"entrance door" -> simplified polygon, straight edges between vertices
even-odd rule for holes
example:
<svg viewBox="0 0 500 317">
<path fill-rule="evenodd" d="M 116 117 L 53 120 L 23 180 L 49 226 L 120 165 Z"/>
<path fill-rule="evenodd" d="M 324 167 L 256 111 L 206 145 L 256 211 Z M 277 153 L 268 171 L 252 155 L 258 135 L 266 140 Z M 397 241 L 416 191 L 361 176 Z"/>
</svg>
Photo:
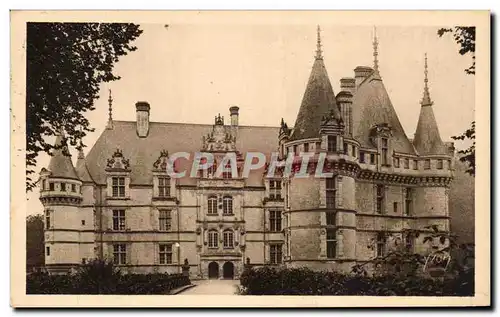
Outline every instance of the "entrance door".
<svg viewBox="0 0 500 317">
<path fill-rule="evenodd" d="M 219 275 L 219 267 L 218 263 L 214 262 L 210 262 L 208 266 L 208 275 L 209 279 L 218 279 Z"/>
<path fill-rule="evenodd" d="M 233 279 L 234 277 L 234 266 L 232 262 L 225 262 L 223 266 L 223 278 L 226 279 Z"/>
</svg>

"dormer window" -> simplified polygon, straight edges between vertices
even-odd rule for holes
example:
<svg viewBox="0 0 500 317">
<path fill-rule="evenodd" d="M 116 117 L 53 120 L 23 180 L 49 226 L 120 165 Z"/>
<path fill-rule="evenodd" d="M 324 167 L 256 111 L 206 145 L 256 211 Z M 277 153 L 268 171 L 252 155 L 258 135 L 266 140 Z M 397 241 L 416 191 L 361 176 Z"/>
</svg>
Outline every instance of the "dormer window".
<svg viewBox="0 0 500 317">
<path fill-rule="evenodd" d="M 365 153 L 361 151 L 360 150 L 359 162 L 364 164 L 365 162 Z"/>
<path fill-rule="evenodd" d="M 76 192 L 76 184 L 71 184 L 71 192 Z"/>
<path fill-rule="evenodd" d="M 125 177 L 112 177 L 112 196 L 115 197 L 125 197 Z"/>
<path fill-rule="evenodd" d="M 66 183 L 60 183 L 60 190 L 64 192 L 66 191 Z"/>
<path fill-rule="evenodd" d="M 281 181 L 279 180 L 270 180 L 269 183 L 269 198 L 272 199 L 281 199 Z"/>
<path fill-rule="evenodd" d="M 327 151 L 330 152 L 336 152 L 337 146 L 337 138 L 338 137 L 329 135 L 327 138 Z"/>
<path fill-rule="evenodd" d="M 229 160 L 225 166 L 224 170 L 222 174 L 222 178 L 225 179 L 232 179 L 231 164 Z"/>
<path fill-rule="evenodd" d="M 404 161 L 404 167 L 405 169 L 409 169 L 409 158 L 406 158 Z"/>
<path fill-rule="evenodd" d="M 53 182 L 49 182 L 49 189 L 50 191 L 54 191 L 55 189 L 55 184 Z"/>
<path fill-rule="evenodd" d="M 345 141 L 343 144 L 343 150 L 344 154 L 348 155 L 349 154 L 348 151 L 348 145 Z"/>
<path fill-rule="evenodd" d="M 375 158 L 375 154 L 371 153 L 370 156 L 370 164 L 375 165 L 376 163 Z"/>
<path fill-rule="evenodd" d="M 163 176 L 158 178 L 158 196 L 161 197 L 169 197 L 170 195 L 170 178 L 168 177 L 163 177 Z"/>
</svg>

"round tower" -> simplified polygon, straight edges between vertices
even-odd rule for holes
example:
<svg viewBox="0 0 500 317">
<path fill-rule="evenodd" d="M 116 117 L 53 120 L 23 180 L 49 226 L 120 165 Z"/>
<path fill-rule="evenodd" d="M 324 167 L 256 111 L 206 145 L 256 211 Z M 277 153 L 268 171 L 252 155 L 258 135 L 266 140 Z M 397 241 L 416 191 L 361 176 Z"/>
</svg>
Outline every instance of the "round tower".
<svg viewBox="0 0 500 317">
<path fill-rule="evenodd" d="M 358 168 L 352 144 L 357 143 L 349 139 L 346 130 L 351 122 L 349 107 L 352 94 L 346 91 L 341 94 L 343 99 L 336 98 L 325 67 L 321 47 L 321 40 L 318 27 L 317 49 L 314 63 L 294 127 L 284 145 L 288 153 L 293 153 L 295 158 L 288 184 L 288 194 L 289 202 L 287 228 L 288 236 L 287 265 L 292 266 L 305 266 L 315 269 L 328 269 L 348 271 L 355 262 L 356 231 L 355 194 L 355 183 L 354 178 Z"/>
<path fill-rule="evenodd" d="M 40 199 L 44 207 L 44 218 L 45 232 L 44 236 L 45 254 L 45 265 L 49 273 L 64 273 L 77 266 L 81 263 L 80 252 L 80 232 L 82 224 L 79 212 L 79 207 L 82 200 L 81 188 L 82 184 L 71 161 L 71 157 L 63 140 L 62 135 L 58 135 L 55 143 L 57 147 L 54 152 L 49 165 L 48 169 L 43 168 L 40 174 Z"/>
</svg>

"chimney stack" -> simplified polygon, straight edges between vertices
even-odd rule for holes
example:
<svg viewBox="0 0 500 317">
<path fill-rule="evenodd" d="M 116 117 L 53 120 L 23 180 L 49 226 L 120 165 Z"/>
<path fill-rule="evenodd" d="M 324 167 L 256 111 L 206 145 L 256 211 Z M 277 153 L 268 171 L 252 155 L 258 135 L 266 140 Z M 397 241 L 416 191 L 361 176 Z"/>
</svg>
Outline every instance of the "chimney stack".
<svg viewBox="0 0 500 317">
<path fill-rule="evenodd" d="M 359 66 L 354 69 L 355 77 L 355 84 L 356 90 L 364 80 L 369 76 L 370 76 L 373 71 L 374 70 L 370 67 L 364 66 Z"/>
<path fill-rule="evenodd" d="M 149 130 L 149 122 L 150 106 L 148 102 L 142 101 L 140 101 L 136 103 L 136 107 L 137 129 L 137 133 L 139 137 L 143 138 L 148 136 Z"/>
<path fill-rule="evenodd" d="M 345 77 L 340 79 L 340 83 L 341 91 L 346 91 L 351 93 L 351 95 L 354 95 L 356 88 L 356 82 L 355 78 Z"/>
<path fill-rule="evenodd" d="M 238 127 L 239 109 L 239 107 L 235 106 L 233 106 L 229 108 L 231 121 L 231 126 L 234 127 Z"/>
</svg>

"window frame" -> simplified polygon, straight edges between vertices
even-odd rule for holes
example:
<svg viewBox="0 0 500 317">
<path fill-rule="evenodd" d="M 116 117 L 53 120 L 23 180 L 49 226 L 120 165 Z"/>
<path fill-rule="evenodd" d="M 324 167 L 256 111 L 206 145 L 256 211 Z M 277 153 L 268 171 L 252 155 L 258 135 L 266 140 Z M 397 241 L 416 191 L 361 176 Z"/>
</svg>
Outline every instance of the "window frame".
<svg viewBox="0 0 500 317">
<path fill-rule="evenodd" d="M 359 162 L 363 164 L 367 164 L 365 162 L 365 152 L 363 151 L 359 151 Z"/>
<path fill-rule="evenodd" d="M 55 183 L 53 182 L 49 182 L 49 191 L 54 191 L 55 189 Z"/>
<path fill-rule="evenodd" d="M 442 159 L 438 159 L 437 162 L 437 169 L 441 170 L 444 169 L 444 160 Z"/>
<path fill-rule="evenodd" d="M 158 247 L 159 264 L 164 265 L 173 263 L 173 245 L 170 243 L 160 243 Z"/>
<path fill-rule="evenodd" d="M 170 189 L 170 177 L 166 176 L 159 176 L 158 179 L 158 197 L 169 197 L 171 196 Z"/>
<path fill-rule="evenodd" d="M 405 189 L 405 195 L 404 200 L 405 198 L 404 215 L 407 216 L 411 216 L 413 212 L 413 188 L 409 187 L 408 187 L 406 188 Z"/>
<path fill-rule="evenodd" d="M 281 232 L 282 230 L 282 211 L 277 209 L 271 209 L 273 210 L 269 210 L 269 219 L 270 227 L 269 227 L 271 232 Z"/>
<path fill-rule="evenodd" d="M 127 197 L 126 196 L 125 183 L 125 177 L 123 176 L 112 176 L 112 185 L 111 183 L 112 189 L 112 197 L 119 198 Z"/>
<path fill-rule="evenodd" d="M 123 243 L 115 243 L 117 244 L 113 244 L 113 263 L 116 265 L 126 265 L 127 263 L 127 245 Z"/>
<path fill-rule="evenodd" d="M 430 170 L 431 168 L 431 160 L 429 159 L 425 159 L 424 164 L 424 169 L 426 170 Z"/>
<path fill-rule="evenodd" d="M 389 150 L 389 145 L 388 147 L 389 142 L 387 138 L 382 138 L 381 141 L 381 148 L 382 160 L 381 164 L 385 166 L 389 166 L 389 154 L 388 156 Z"/>
<path fill-rule="evenodd" d="M 384 232 L 378 232 L 376 238 L 376 256 L 379 257 L 383 257 L 386 253 L 386 236 Z"/>
<path fill-rule="evenodd" d="M 218 215 L 218 205 L 217 196 L 213 195 L 209 195 L 207 199 L 207 214 L 210 215 Z"/>
<path fill-rule="evenodd" d="M 269 263 L 273 265 L 279 265 L 283 263 L 283 244 L 274 243 L 269 245 Z"/>
<path fill-rule="evenodd" d="M 159 229 L 157 230 L 164 232 L 168 232 L 172 230 L 172 210 L 168 209 L 160 209 L 159 212 L 158 216 L 159 224 Z"/>
<path fill-rule="evenodd" d="M 227 229 L 222 232 L 223 237 L 223 248 L 226 249 L 234 249 L 235 245 L 235 236 L 234 231 L 233 231 L 229 229 Z"/>
<path fill-rule="evenodd" d="M 223 199 L 223 215 L 234 215 L 234 207 L 233 205 L 234 201 L 232 196 L 226 195 L 224 195 L 222 201 Z"/>
<path fill-rule="evenodd" d="M 113 209 L 112 212 L 112 230 L 115 231 L 125 231 L 126 229 L 126 214 L 125 209 Z"/>
<path fill-rule="evenodd" d="M 51 215 L 51 210 L 45 210 L 45 218 L 44 220 L 45 230 L 50 230 L 52 228 Z"/>
<path fill-rule="evenodd" d="M 327 138 L 327 152 L 337 152 L 337 148 L 338 144 L 337 140 L 337 136 L 332 135 L 328 135 Z"/>
<path fill-rule="evenodd" d="M 282 199 L 281 195 L 282 185 L 281 180 L 274 179 L 270 179 L 272 180 L 269 180 L 269 199 L 274 200 L 280 200 Z"/>
<path fill-rule="evenodd" d="M 50 246 L 46 246 L 45 251 L 46 256 L 50 256 L 51 252 Z"/>
<path fill-rule="evenodd" d="M 62 182 L 60 182 L 60 191 L 65 192 L 66 192 L 66 183 Z"/>
<path fill-rule="evenodd" d="M 326 255 L 328 259 L 335 259 L 337 256 L 337 229 L 335 228 L 327 228 L 326 231 Z"/>
<path fill-rule="evenodd" d="M 382 184 L 376 184 L 376 213 L 379 214 L 384 214 L 385 212 L 385 186 Z"/>
<path fill-rule="evenodd" d="M 207 235 L 208 237 L 207 245 L 209 249 L 218 249 L 219 247 L 219 232 L 215 230 L 209 230 Z"/>
<path fill-rule="evenodd" d="M 304 143 L 304 152 L 307 153 L 309 152 L 309 143 Z"/>
<path fill-rule="evenodd" d="M 337 206 L 337 196 L 336 198 L 338 188 L 337 187 L 337 176 L 333 176 L 333 177 L 325 179 L 325 187 L 326 197 L 325 201 L 327 210 L 328 209 L 335 209 Z"/>
</svg>

